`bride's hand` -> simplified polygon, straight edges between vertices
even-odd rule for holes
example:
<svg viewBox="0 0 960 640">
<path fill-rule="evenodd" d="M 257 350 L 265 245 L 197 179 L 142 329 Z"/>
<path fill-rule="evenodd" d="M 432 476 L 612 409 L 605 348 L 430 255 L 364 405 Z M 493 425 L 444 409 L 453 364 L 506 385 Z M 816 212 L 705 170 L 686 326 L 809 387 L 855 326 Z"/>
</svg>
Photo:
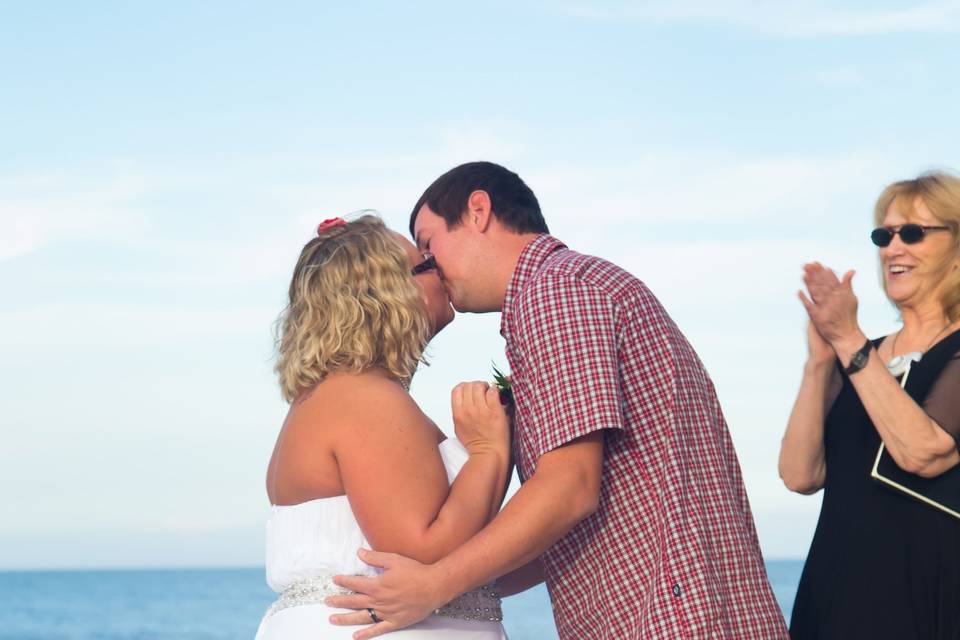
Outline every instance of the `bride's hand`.
<svg viewBox="0 0 960 640">
<path fill-rule="evenodd" d="M 485 382 L 465 382 L 456 386 L 451 393 L 452 412 L 456 435 L 471 455 L 488 451 L 509 452 L 510 444 L 510 424 L 505 408 L 500 404 L 499 390 Z"/>
</svg>

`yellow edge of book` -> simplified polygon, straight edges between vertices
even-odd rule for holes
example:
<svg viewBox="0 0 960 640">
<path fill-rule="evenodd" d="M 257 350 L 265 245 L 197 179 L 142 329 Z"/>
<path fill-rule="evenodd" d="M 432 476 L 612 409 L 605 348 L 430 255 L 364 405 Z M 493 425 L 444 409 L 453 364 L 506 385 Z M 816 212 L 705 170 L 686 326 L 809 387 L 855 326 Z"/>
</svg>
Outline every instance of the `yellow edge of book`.
<svg viewBox="0 0 960 640">
<path fill-rule="evenodd" d="M 871 473 L 871 477 L 887 484 L 929 505 L 939 509 L 959 519 L 960 519 L 960 513 L 940 503 L 930 499 L 882 475 L 878 471 L 878 467 L 882 454 L 885 449 L 885 445 L 881 442 Z"/>
<path fill-rule="evenodd" d="M 897 489 L 927 504 L 943 511 L 954 517 L 960 519 L 960 514 L 952 509 L 923 495 L 884 476 L 879 474 L 878 467 L 882 454 L 885 449 L 885 445 L 881 441 L 871 472 L 871 477 Z M 901 388 L 905 389 L 907 380 L 912 366 L 912 362 L 908 362 L 906 371 L 904 372 L 900 381 Z"/>
</svg>

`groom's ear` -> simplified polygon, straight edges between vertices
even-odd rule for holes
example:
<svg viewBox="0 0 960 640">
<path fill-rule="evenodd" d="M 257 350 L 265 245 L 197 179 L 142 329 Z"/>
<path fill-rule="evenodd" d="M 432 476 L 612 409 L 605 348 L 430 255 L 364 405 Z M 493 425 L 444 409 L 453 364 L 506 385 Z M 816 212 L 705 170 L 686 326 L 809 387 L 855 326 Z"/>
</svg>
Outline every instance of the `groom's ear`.
<svg viewBox="0 0 960 640">
<path fill-rule="evenodd" d="M 492 220 L 491 204 L 489 195 L 486 191 L 480 190 L 475 190 L 468 196 L 465 222 L 473 228 L 482 233 L 486 232 Z"/>
</svg>

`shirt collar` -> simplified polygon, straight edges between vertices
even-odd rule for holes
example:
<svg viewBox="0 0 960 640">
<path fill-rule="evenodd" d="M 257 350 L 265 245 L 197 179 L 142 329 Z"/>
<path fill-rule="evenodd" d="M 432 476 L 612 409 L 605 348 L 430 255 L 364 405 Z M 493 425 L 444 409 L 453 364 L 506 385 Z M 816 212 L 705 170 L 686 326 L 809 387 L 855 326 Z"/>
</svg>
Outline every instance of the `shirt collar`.
<svg viewBox="0 0 960 640">
<path fill-rule="evenodd" d="M 516 266 L 506 289 L 502 310 L 500 334 L 507 338 L 510 328 L 513 301 L 522 291 L 533 274 L 535 274 L 550 254 L 558 250 L 567 248 L 565 244 L 548 234 L 542 234 L 537 236 L 527 244 L 521 252 Z"/>
</svg>

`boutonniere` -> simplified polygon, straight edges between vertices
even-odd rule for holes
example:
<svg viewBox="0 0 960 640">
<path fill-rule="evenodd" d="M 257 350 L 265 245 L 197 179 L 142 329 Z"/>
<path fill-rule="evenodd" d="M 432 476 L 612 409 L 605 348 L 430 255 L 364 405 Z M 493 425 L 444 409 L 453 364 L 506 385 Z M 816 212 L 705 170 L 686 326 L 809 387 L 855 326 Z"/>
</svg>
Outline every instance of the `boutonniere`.
<svg viewBox="0 0 960 640">
<path fill-rule="evenodd" d="M 505 374 L 493 363 L 494 386 L 498 389 L 501 404 L 507 407 L 513 407 L 514 401 L 510 376 Z"/>
</svg>

